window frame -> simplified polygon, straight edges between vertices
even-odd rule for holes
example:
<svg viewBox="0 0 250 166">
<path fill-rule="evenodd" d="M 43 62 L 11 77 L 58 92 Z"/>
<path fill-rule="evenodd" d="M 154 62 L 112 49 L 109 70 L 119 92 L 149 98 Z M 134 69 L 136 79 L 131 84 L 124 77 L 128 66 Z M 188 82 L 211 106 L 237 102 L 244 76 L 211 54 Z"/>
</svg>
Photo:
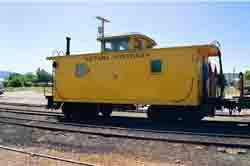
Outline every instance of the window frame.
<svg viewBox="0 0 250 166">
<path fill-rule="evenodd" d="M 153 74 L 160 74 L 164 71 L 163 70 L 162 68 L 163 64 L 161 59 L 151 59 L 150 64 L 150 73 Z M 158 66 L 155 66 L 156 65 Z"/>
<path fill-rule="evenodd" d="M 108 52 L 117 51 L 128 51 L 129 49 L 129 38 L 125 37 L 127 38 L 116 38 L 103 41 L 105 42 L 104 47 L 104 51 Z M 121 46 L 125 46 L 123 45 L 120 44 L 124 42 L 126 42 L 127 45 L 126 46 L 127 46 L 126 49 L 122 50 L 121 49 L 120 50 Z M 106 43 L 110 43 L 111 49 L 107 49 L 106 47 Z M 116 48 L 114 49 L 112 49 L 112 45 L 116 46 Z"/>
<path fill-rule="evenodd" d="M 79 77 L 83 77 L 87 72 L 86 65 L 83 63 L 79 63 L 75 65 L 75 76 L 79 78 Z"/>
</svg>

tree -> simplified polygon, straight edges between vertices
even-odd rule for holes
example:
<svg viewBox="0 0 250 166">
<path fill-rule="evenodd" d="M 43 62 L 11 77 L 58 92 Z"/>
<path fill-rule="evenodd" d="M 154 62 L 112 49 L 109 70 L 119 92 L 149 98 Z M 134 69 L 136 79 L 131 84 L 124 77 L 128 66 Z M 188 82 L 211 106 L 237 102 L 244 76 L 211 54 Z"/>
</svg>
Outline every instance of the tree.
<svg viewBox="0 0 250 166">
<path fill-rule="evenodd" d="M 250 80 L 250 70 L 246 70 L 244 76 L 246 80 Z"/>
<path fill-rule="evenodd" d="M 223 86 L 225 86 L 223 87 L 228 86 L 229 83 L 228 82 L 226 79 L 225 75 L 223 73 L 222 75 L 218 74 L 218 79 L 219 85 Z"/>
<path fill-rule="evenodd" d="M 52 75 L 44 70 L 45 69 L 38 68 L 34 75 L 32 72 L 25 73 L 27 74 L 12 73 L 8 78 L 4 80 L 4 86 L 9 87 L 28 87 L 36 85 L 40 85 L 35 83 L 37 83 L 50 82 L 52 79 Z"/>
<path fill-rule="evenodd" d="M 7 86 L 12 87 L 23 87 L 24 85 L 24 79 L 22 75 L 17 73 L 12 73 L 8 78 L 6 81 L 7 81 Z"/>
<path fill-rule="evenodd" d="M 37 80 L 37 82 L 48 82 L 52 81 L 52 75 L 44 70 L 45 69 L 38 68 L 36 72 Z"/>
<path fill-rule="evenodd" d="M 31 82 L 35 82 L 33 81 L 37 80 L 37 76 L 32 73 L 33 72 L 29 72 L 25 74 L 24 73 L 25 80 Z"/>
<path fill-rule="evenodd" d="M 29 72 L 23 75 L 24 81 L 24 86 L 27 87 L 33 86 L 34 82 L 37 80 L 37 76 L 32 73 L 33 72 Z"/>
</svg>

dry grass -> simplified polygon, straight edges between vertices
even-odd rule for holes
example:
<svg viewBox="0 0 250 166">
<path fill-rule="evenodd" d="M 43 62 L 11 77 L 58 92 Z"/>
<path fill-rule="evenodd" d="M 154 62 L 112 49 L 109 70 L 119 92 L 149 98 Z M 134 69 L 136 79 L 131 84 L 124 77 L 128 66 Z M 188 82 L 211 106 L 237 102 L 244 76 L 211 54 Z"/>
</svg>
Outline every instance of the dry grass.
<svg viewBox="0 0 250 166">
<path fill-rule="evenodd" d="M 43 93 L 44 87 L 15 87 L 17 88 L 13 87 L 6 87 L 5 90 L 6 92 L 10 92 L 23 91 L 33 91 L 41 93 Z"/>
<path fill-rule="evenodd" d="M 249 159 L 249 154 L 243 155 L 235 153 L 235 149 L 226 149 L 222 152 L 209 153 L 208 152 L 209 156 L 202 158 L 193 158 L 194 159 L 190 158 L 184 161 L 176 159 L 168 162 L 156 161 L 151 161 L 140 156 L 131 154 L 108 153 L 98 154 L 78 153 L 72 152 L 68 152 L 57 150 L 41 148 L 41 147 L 32 148 L 28 148 L 24 150 L 55 156 L 66 159 L 70 159 L 78 161 L 86 162 L 98 165 L 99 166 L 198 166 L 196 160 L 212 160 L 209 162 L 203 162 L 202 164 L 206 166 L 211 165 L 235 165 L 237 162 L 239 166 L 240 165 L 250 164 Z M 64 162 L 30 156 L 14 152 L 4 150 L 0 150 L 0 165 L 13 166 L 73 166 L 78 164 L 73 164 Z M 205 150 L 202 146 L 199 150 Z"/>
<path fill-rule="evenodd" d="M 229 97 L 234 96 L 239 96 L 240 94 L 240 92 L 237 88 L 233 87 L 226 87 L 225 92 L 225 96 Z"/>
<path fill-rule="evenodd" d="M 102 165 L 108 166 L 113 165 L 121 165 L 138 166 L 147 166 L 170 165 L 174 165 L 172 164 L 164 163 L 149 161 L 145 159 L 140 158 L 135 156 L 130 155 L 122 156 L 118 154 L 108 153 L 110 154 L 105 154 L 101 155 L 97 154 L 90 154 L 92 155 L 85 154 L 80 156 L 80 161 L 86 161 L 94 163 L 98 163 Z"/>
<path fill-rule="evenodd" d="M 30 148 L 28 149 L 24 149 L 28 151 L 39 152 L 40 152 L 44 154 L 51 155 L 59 157 L 66 159 L 70 159 L 78 161 L 86 162 L 104 166 L 116 166 L 120 165 L 129 166 L 163 166 L 179 166 L 183 165 L 178 160 L 176 164 L 166 163 L 162 163 L 153 161 L 149 161 L 145 159 L 134 156 L 128 154 L 123 156 L 119 154 L 108 153 L 106 154 L 84 154 L 78 153 L 62 152 L 54 150 L 43 149 L 39 148 L 39 150 L 37 149 Z M 57 166 L 61 165 L 65 166 L 78 165 L 76 164 L 68 163 L 59 161 L 31 156 L 10 151 L 2 150 L 0 150 L 0 163 L 1 165 L 12 166 L 34 166 L 32 165 L 39 166 Z"/>
</svg>

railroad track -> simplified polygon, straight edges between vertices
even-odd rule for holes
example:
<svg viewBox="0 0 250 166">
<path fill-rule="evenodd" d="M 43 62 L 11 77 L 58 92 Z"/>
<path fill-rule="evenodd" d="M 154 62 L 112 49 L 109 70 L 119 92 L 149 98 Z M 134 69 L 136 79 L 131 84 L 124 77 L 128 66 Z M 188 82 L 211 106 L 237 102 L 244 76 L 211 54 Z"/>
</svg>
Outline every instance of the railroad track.
<svg viewBox="0 0 250 166">
<path fill-rule="evenodd" d="M 70 125 L 73 127 L 77 126 L 78 127 L 96 128 L 101 129 L 121 130 L 130 131 L 136 131 L 151 132 L 157 134 L 183 134 L 190 135 L 207 136 L 222 137 L 235 138 L 250 139 L 250 135 L 238 134 L 229 134 L 213 133 L 197 132 L 185 131 L 173 130 L 173 129 L 168 131 L 164 130 L 143 129 L 139 129 L 126 127 L 118 127 L 110 126 L 112 123 L 107 126 L 101 125 L 95 124 L 97 125 L 86 124 L 70 122 L 55 121 L 47 120 L 38 120 L 27 118 L 18 118 L 14 117 L 0 116 L 0 118 L 6 118 L 10 119 L 26 121 L 37 122 L 46 123 L 57 124 L 61 124 Z M 91 123 L 98 122 L 98 119 L 97 121 L 91 120 L 93 121 L 89 121 Z M 35 114 L 41 116 L 47 116 L 44 114 Z M 17 111 L 19 112 L 10 112 L 13 113 L 19 113 L 23 114 L 24 113 Z M 58 116 L 56 115 L 48 115 L 51 116 Z M 116 124 L 114 123 L 113 123 L 114 126 Z M 63 116 L 59 116 L 60 118 Z M 0 111 L 1 113 L 1 109 Z M 84 123 L 87 123 L 88 121 L 87 122 Z"/>
<path fill-rule="evenodd" d="M 6 106 L 11 106 L 24 107 L 28 108 L 27 107 L 38 109 L 37 108 L 43 109 L 47 107 L 46 106 L 45 104 L 35 104 L 21 103 L 5 102 L 0 102 L 0 108 L 2 108 L 2 106 L 5 106 L 6 109 Z M 224 112 L 218 111 L 220 112 L 216 112 L 216 116 L 229 117 L 250 117 L 250 114 L 244 114 L 230 115 Z M 124 111 L 123 109 L 123 112 L 131 112 L 142 113 L 146 113 L 146 111 L 142 109 L 138 109 L 140 110 L 128 110 Z M 47 111 L 42 110 L 45 112 Z M 120 111 L 118 110 L 117 110 L 118 112 Z"/>
<path fill-rule="evenodd" d="M 0 106 L 0 112 L 18 113 L 21 114 L 35 115 L 46 116 L 54 116 L 63 117 L 64 115 L 62 113 L 58 112 L 41 111 L 31 110 L 20 109 L 12 108 L 1 108 Z"/>
<path fill-rule="evenodd" d="M 24 113 L 31 114 L 37 114 L 54 115 L 63 116 L 63 114 L 59 111 L 47 111 L 47 110 L 45 105 L 35 105 L 31 104 L 17 103 L 12 103 L 0 102 L 0 110 L 3 111 L 8 112 L 12 112 L 19 111 L 21 113 L 26 114 Z"/>
<path fill-rule="evenodd" d="M 39 107 L 37 108 L 42 107 L 46 107 L 46 105 L 42 104 L 34 104 L 20 103 L 6 102 L 0 102 L 0 105 L 7 105 L 16 106 L 20 106 L 35 107 Z"/>
<path fill-rule="evenodd" d="M 39 120 L 35 118 L 22 118 L 6 116 L 0 116 L 0 123 L 5 124 L 17 125 L 22 126 L 35 128 L 56 131 L 70 132 L 74 132 L 86 134 L 97 135 L 105 137 L 116 137 L 130 139 L 150 140 L 155 141 L 163 141 L 181 143 L 199 144 L 206 145 L 222 146 L 231 147 L 246 148 L 250 149 L 250 135 L 238 134 L 231 134 L 213 133 L 197 132 L 174 130 L 167 131 L 165 130 L 140 129 L 124 127 L 115 127 L 111 126 L 83 124 L 68 122 L 64 122 L 53 119 L 53 121 L 49 120 Z M 19 110 L 12 112 L 4 112 L 10 114 L 28 114 L 27 111 L 24 113 Z M 47 116 L 46 113 L 35 112 L 32 116 Z M 47 115 L 50 116 L 58 117 L 58 115 Z"/>
<path fill-rule="evenodd" d="M 0 101 L 0 111 L 3 112 L 17 113 L 21 114 L 34 115 L 38 115 L 43 116 L 41 115 L 48 116 L 52 116 L 63 117 L 63 115 L 61 111 L 46 111 L 46 109 L 41 105 L 37 105 L 33 107 L 33 105 L 28 104 L 24 104 L 14 103 L 12 106 L 12 103 L 3 103 L 3 105 Z M 222 127 L 225 125 L 229 125 L 233 126 L 237 125 L 246 126 L 250 126 L 250 122 L 231 121 L 225 121 L 207 120 L 203 120 L 202 123 L 203 125 L 216 126 Z M 144 120 L 147 121 L 149 120 Z M 141 123 L 140 121 L 139 123 Z M 119 114 L 119 111 L 118 112 Z"/>
<path fill-rule="evenodd" d="M 33 104 L 27 104 L 13 103 L 13 106 L 12 103 L 1 103 L 0 101 L 0 111 L 5 112 L 10 112 L 24 114 L 28 114 L 50 116 L 54 116 L 63 117 L 63 114 L 59 111 L 56 112 L 52 111 L 46 111 L 46 109 L 41 105 L 37 105 L 33 106 Z M 229 126 L 241 125 L 242 126 L 250 126 L 250 122 L 234 121 L 226 121 L 208 120 L 203 120 L 202 123 L 203 125 L 216 126 L 222 127 L 226 125 Z M 147 121 L 146 119 L 145 121 Z M 139 123 L 141 123 L 140 121 Z M 5 107 L 2 107 L 3 106 Z"/>
</svg>

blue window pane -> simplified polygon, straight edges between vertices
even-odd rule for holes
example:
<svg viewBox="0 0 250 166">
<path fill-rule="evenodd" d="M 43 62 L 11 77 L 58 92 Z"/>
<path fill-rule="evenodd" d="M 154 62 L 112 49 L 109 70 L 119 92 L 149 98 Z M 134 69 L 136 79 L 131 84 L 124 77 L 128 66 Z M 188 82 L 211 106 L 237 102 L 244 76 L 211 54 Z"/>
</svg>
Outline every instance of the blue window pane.
<svg viewBox="0 0 250 166">
<path fill-rule="evenodd" d="M 161 72 L 162 68 L 161 70 L 162 67 L 161 60 L 152 60 L 151 63 L 151 72 L 153 73 L 157 73 Z"/>
<path fill-rule="evenodd" d="M 83 64 L 77 64 L 76 67 L 76 69 L 75 73 L 76 71 L 76 76 L 80 77 L 84 75 L 85 75 L 86 71 L 86 66 Z"/>
<path fill-rule="evenodd" d="M 128 50 L 128 38 L 121 38 L 117 39 L 113 39 L 109 41 L 105 41 L 105 51 L 121 51 Z"/>
</svg>

